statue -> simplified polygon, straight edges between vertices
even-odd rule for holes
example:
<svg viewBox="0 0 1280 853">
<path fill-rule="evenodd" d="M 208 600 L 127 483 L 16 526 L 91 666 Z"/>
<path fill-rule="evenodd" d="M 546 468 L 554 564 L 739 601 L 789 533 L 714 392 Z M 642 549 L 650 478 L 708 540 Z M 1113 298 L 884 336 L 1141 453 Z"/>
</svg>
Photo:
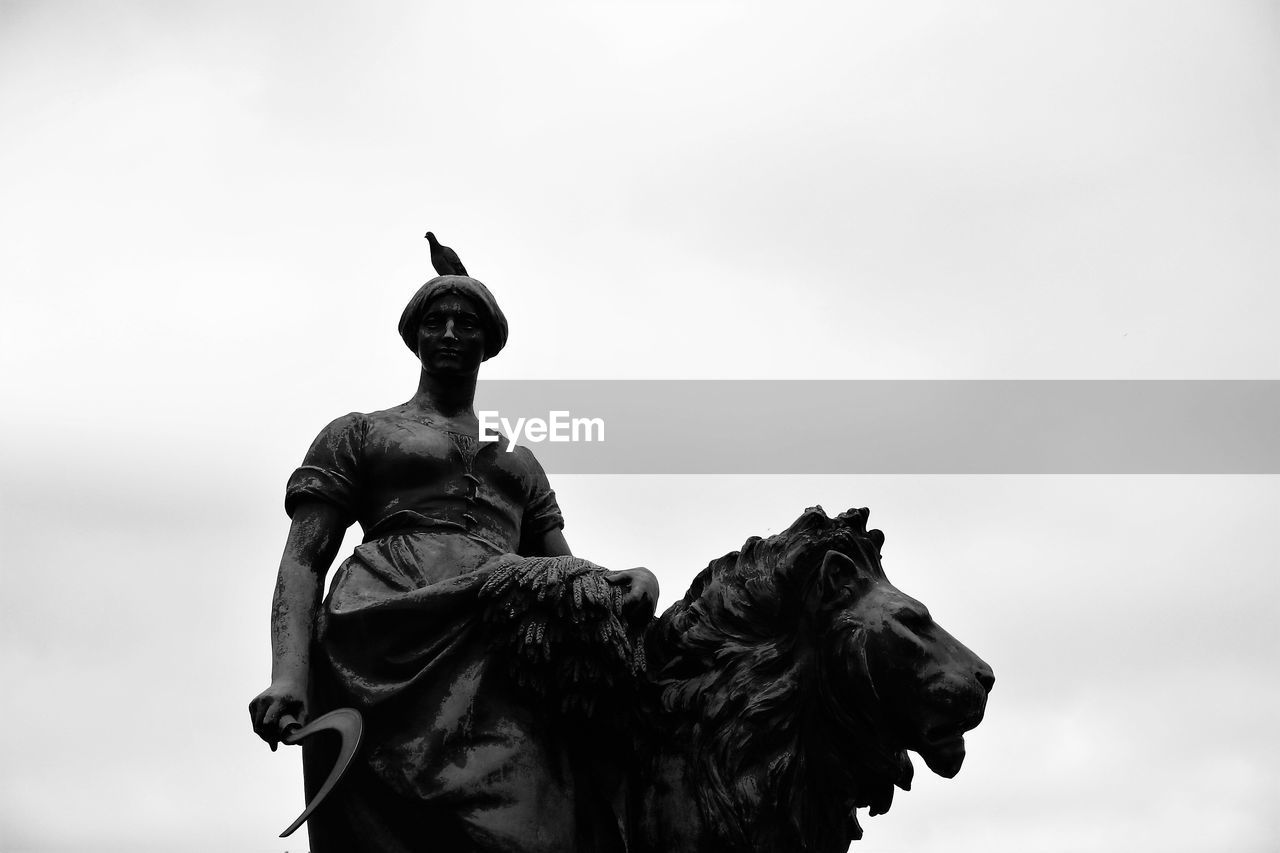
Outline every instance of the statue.
<svg viewBox="0 0 1280 853">
<path fill-rule="evenodd" d="M 993 679 L 989 667 L 933 623 L 924 607 L 889 584 L 879 564 L 880 532 L 866 530 L 866 510 L 851 510 L 832 520 L 815 507 L 777 537 L 753 540 L 703 570 L 684 599 L 655 621 L 658 580 L 644 567 L 613 572 L 572 555 L 548 478 L 528 448 L 481 442 L 473 401 L 480 364 L 504 348 L 507 322 L 486 285 L 464 275 L 442 274 L 421 286 L 401 315 L 399 334 L 421 363 L 419 388 L 409 402 L 378 412 L 340 416 L 321 431 L 287 485 L 285 507 L 292 519 L 272 604 L 272 684 L 249 704 L 254 730 L 271 745 L 295 741 L 297 725 L 336 709 L 357 708 L 364 721 L 363 739 L 344 777 L 307 820 L 313 853 L 440 850 L 536 853 L 842 851 L 861 834 L 855 810 L 887 811 L 895 787 L 908 788 L 912 772 L 906 749 L 918 751 L 935 773 L 955 775 L 964 756 L 963 733 L 979 723 Z M 337 745 L 311 738 L 303 743 L 304 778 L 313 803 L 337 758 Z M 350 523 L 364 530 L 364 541 L 341 565 L 322 605 L 324 580 Z M 431 240 L 444 270 L 461 268 L 457 255 Z"/>
<path fill-rule="evenodd" d="M 249 706 L 255 731 L 274 748 L 288 716 L 300 721 L 337 707 L 354 706 L 364 715 L 364 747 L 347 774 L 307 823 L 314 853 L 417 850 L 426 838 L 444 850 L 562 851 L 622 849 L 613 803 L 620 779 L 596 760 L 590 739 L 576 737 L 529 701 L 500 656 L 492 653 L 481 586 L 501 569 L 560 570 L 595 579 L 594 593 L 613 589 L 608 616 L 642 625 L 651 618 L 659 589 L 655 577 L 644 567 L 611 573 L 571 555 L 554 493 L 532 453 L 524 446 L 507 453 L 507 442 L 481 444 L 473 400 L 480 364 L 503 349 L 508 324 L 489 290 L 474 278 L 442 275 L 426 283 L 412 298 L 400 318 L 400 336 L 421 361 L 420 384 L 412 400 L 381 412 L 340 416 L 322 430 L 288 484 L 285 503 L 291 522 L 272 607 L 272 682 Z M 340 567 L 321 609 L 323 580 L 350 523 L 364 528 L 364 542 Z M 304 744 L 304 774 L 311 790 L 326 776 L 333 758 L 320 742 Z"/>
<path fill-rule="evenodd" d="M 908 790 L 914 772 L 906 750 L 917 751 L 932 771 L 948 778 L 957 774 L 965 755 L 963 734 L 980 723 L 994 678 L 991 668 L 934 622 L 927 608 L 889 583 L 879 561 L 884 534 L 866 528 L 868 510 L 854 508 L 831 519 L 817 506 L 770 539 L 750 538 L 741 549 L 714 561 L 696 577 L 684 599 L 670 607 L 648 631 L 644 711 L 650 717 L 632 790 L 630 848 L 635 853 L 766 853 L 773 850 L 842 853 L 863 834 L 855 810 L 868 807 L 872 816 L 889 811 L 895 787 Z"/>
</svg>

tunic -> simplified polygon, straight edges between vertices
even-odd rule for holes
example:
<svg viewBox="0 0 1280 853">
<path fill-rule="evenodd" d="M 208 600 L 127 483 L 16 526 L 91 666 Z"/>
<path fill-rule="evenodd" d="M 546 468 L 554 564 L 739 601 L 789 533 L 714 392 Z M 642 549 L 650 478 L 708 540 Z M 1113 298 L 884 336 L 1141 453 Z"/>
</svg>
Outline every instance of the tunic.
<svg viewBox="0 0 1280 853">
<path fill-rule="evenodd" d="M 341 416 L 323 429 L 288 482 L 285 505 L 290 517 L 302 502 L 320 500 L 342 509 L 346 523 L 360 523 L 365 540 L 338 569 L 319 615 L 309 697 L 312 717 L 341 706 L 357 707 L 366 719 L 362 747 L 347 775 L 308 822 L 313 853 L 408 853 L 419 850 L 542 853 L 623 849 L 610 799 L 617 793 L 599 779 L 582 747 L 522 693 L 490 646 L 492 639 L 478 600 L 479 587 L 498 565 L 506 565 L 564 522 L 544 471 L 526 447 L 507 452 L 507 440 L 485 443 L 403 409 Z M 304 768 L 309 797 L 331 770 L 336 744 L 304 744 Z"/>
</svg>

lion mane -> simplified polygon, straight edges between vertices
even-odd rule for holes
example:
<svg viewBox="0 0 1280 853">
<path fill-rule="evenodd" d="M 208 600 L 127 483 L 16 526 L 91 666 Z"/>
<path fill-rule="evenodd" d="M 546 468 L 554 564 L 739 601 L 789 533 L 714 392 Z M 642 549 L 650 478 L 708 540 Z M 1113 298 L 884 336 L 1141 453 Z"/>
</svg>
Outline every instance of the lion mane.
<svg viewBox="0 0 1280 853">
<path fill-rule="evenodd" d="M 828 631 L 832 605 L 824 600 L 820 570 L 828 551 L 837 550 L 874 577 L 884 579 L 880 563 L 883 533 L 866 528 L 868 509 L 852 509 L 832 519 L 819 507 L 812 507 L 785 531 L 765 539 L 751 536 L 742 548 L 713 561 L 697 576 L 683 600 L 671 606 L 651 632 L 648 645 L 651 687 L 667 724 L 664 736 L 686 744 L 692 757 L 690 778 L 704 825 L 720 850 L 844 851 L 861 833 L 855 809 L 869 805 L 872 816 L 888 810 L 894 786 L 908 789 L 913 769 L 904 749 L 894 747 L 878 708 L 859 628 L 839 637 L 834 661 Z"/>
</svg>

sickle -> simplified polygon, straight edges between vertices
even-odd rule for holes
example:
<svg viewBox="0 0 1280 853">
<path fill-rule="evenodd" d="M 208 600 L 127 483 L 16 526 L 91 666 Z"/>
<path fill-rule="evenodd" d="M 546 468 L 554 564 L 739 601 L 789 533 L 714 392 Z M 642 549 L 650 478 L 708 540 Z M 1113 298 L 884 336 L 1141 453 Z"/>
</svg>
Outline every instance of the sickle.
<svg viewBox="0 0 1280 853">
<path fill-rule="evenodd" d="M 319 717 L 305 726 L 301 726 L 295 717 L 285 715 L 280 720 L 280 728 L 284 732 L 281 738 L 282 742 L 289 745 L 296 744 L 320 731 L 329 730 L 338 732 L 343 740 L 334 768 L 324 783 L 297 819 L 280 834 L 281 838 L 289 836 L 310 816 L 337 783 L 350 764 L 361 740 L 363 725 L 360 713 L 352 708 L 340 708 Z"/>
</svg>

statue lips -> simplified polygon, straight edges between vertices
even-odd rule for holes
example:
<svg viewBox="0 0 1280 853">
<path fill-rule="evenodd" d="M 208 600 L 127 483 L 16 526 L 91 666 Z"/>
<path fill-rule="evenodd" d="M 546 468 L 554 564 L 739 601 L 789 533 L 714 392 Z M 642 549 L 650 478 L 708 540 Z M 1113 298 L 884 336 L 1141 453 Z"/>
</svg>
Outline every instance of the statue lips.
<svg viewBox="0 0 1280 853">
<path fill-rule="evenodd" d="M 435 347 L 429 352 L 428 357 L 433 369 L 454 372 L 464 369 L 468 358 L 461 348 L 451 347 L 445 347 Z"/>
<path fill-rule="evenodd" d="M 938 740 L 925 743 L 917 750 L 931 771 L 945 778 L 953 778 L 959 771 L 965 757 L 965 747 L 963 735 L 955 735 Z"/>
<path fill-rule="evenodd" d="M 954 711 L 947 715 L 951 722 L 930 726 L 925 729 L 918 745 L 914 749 L 923 759 L 931 771 L 945 778 L 953 778 L 959 771 L 966 755 L 963 734 L 977 726 L 985 716 L 986 692 L 982 685 L 975 684 L 973 689 L 948 696 L 948 703 L 953 708 L 967 703 L 969 710 L 957 721 Z"/>
</svg>

